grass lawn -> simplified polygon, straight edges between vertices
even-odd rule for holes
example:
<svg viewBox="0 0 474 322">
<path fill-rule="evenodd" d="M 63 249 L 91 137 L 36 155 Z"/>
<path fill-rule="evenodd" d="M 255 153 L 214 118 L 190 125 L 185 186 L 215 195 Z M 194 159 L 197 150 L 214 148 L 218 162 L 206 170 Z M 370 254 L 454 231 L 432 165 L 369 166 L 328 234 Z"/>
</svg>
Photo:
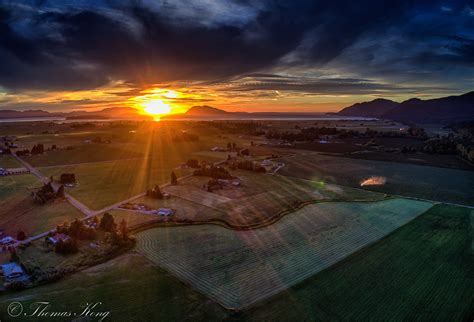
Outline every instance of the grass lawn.
<svg viewBox="0 0 474 322">
<path fill-rule="evenodd" d="M 10 293 L 0 296 L 0 319 L 7 321 L 11 320 L 7 313 L 7 307 L 13 301 L 20 301 L 26 309 L 30 303 L 41 301 L 47 301 L 51 303 L 51 310 L 58 311 L 71 311 L 79 314 L 82 310 L 80 304 L 86 302 L 90 303 L 103 302 L 93 311 L 110 311 L 110 315 L 104 321 L 150 321 L 221 320 L 226 317 L 226 312 L 220 307 L 195 291 L 184 285 L 168 273 L 151 265 L 149 261 L 137 254 L 126 254 L 108 262 L 75 274 L 58 282 L 15 293 Z M 70 321 L 71 319 L 53 318 L 58 321 Z"/>
<path fill-rule="evenodd" d="M 9 155 L 0 155 L 0 168 L 6 168 L 4 169 L 13 168 L 18 168 L 23 167 L 13 156 Z"/>
<path fill-rule="evenodd" d="M 260 321 L 265 320 L 294 321 L 367 320 L 379 321 L 385 320 L 466 321 L 474 319 L 474 258 L 470 250 L 472 231 L 469 222 L 470 209 L 443 205 L 437 205 L 427 212 L 372 246 L 356 253 L 317 275 L 244 313 L 240 320 Z"/>
</svg>

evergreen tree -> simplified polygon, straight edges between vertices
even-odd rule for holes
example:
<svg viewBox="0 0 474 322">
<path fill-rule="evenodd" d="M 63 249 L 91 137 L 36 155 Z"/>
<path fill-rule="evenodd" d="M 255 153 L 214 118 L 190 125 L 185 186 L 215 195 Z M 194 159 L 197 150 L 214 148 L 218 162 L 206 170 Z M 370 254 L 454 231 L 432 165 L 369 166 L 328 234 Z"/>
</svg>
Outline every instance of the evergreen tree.
<svg viewBox="0 0 474 322">
<path fill-rule="evenodd" d="M 113 216 L 106 212 L 102 217 L 100 221 L 99 227 L 103 230 L 106 231 L 111 232 L 115 231 L 116 227 L 115 221 Z"/>
<path fill-rule="evenodd" d="M 58 190 L 56 196 L 59 198 L 63 198 L 65 195 L 64 189 L 64 185 L 61 185 Z"/>
<path fill-rule="evenodd" d="M 178 183 L 177 177 L 175 173 L 174 172 L 173 170 L 171 173 L 171 184 L 173 185 L 177 185 Z"/>
</svg>

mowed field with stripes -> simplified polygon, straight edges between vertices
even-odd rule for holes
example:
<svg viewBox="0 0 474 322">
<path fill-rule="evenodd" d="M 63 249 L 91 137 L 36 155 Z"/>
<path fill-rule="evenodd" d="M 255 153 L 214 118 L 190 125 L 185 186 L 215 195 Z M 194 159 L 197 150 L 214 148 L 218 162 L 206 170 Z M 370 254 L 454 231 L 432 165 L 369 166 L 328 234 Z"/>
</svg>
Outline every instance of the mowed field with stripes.
<svg viewBox="0 0 474 322">
<path fill-rule="evenodd" d="M 381 239 L 388 234 L 417 217 L 431 207 L 432 203 L 398 198 L 374 202 L 327 202 L 311 204 L 284 217 L 272 225 L 258 229 L 246 231 L 232 230 L 213 225 L 186 226 L 150 229 L 137 234 L 137 248 L 152 261 L 167 270 L 180 279 L 227 308 L 242 309 L 278 293 L 327 268 L 355 252 Z"/>
</svg>

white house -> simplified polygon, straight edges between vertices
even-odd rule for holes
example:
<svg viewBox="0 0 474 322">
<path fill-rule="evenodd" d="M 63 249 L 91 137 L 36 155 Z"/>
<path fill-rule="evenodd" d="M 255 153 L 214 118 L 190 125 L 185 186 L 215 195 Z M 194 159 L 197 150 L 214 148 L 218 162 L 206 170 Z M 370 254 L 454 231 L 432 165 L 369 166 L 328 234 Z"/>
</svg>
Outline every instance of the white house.
<svg viewBox="0 0 474 322">
<path fill-rule="evenodd" d="M 56 233 L 56 234 L 50 237 L 47 237 L 46 241 L 47 243 L 51 243 L 53 246 L 60 242 L 61 241 L 66 241 L 70 240 L 70 237 L 64 234 L 60 233 Z"/>
</svg>

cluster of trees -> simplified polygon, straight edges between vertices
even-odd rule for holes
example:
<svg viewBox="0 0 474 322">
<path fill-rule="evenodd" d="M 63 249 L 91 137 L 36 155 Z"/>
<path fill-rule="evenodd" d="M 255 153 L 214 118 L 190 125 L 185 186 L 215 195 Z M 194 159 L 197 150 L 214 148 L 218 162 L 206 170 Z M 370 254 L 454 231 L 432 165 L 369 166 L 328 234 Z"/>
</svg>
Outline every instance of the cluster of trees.
<svg viewBox="0 0 474 322">
<path fill-rule="evenodd" d="M 158 185 L 154 185 L 156 186 L 152 189 L 148 189 L 146 193 L 146 196 L 154 199 L 163 199 L 163 194 L 160 189 Z"/>
<path fill-rule="evenodd" d="M 31 152 L 27 149 L 23 149 L 25 150 L 17 150 L 16 153 L 17 156 L 23 156 L 31 154 L 29 153 Z"/>
<path fill-rule="evenodd" d="M 33 148 L 32 148 L 30 153 L 33 155 L 43 154 L 44 152 L 44 145 L 42 144 L 36 144 L 38 145 L 34 145 Z"/>
<path fill-rule="evenodd" d="M 77 219 L 70 224 L 66 223 L 62 225 L 57 227 L 56 232 L 65 234 L 72 238 L 80 240 L 94 240 L 97 236 L 95 229 L 84 224 L 84 222 Z M 98 226 L 99 222 L 98 217 L 93 217 L 92 222 L 95 222 Z"/>
<path fill-rule="evenodd" d="M 270 131 L 264 136 L 268 139 L 275 139 L 282 140 L 290 142 L 299 141 L 312 141 L 318 139 L 320 135 L 336 135 L 340 133 L 336 128 L 332 128 L 320 127 L 322 128 L 314 127 L 307 128 L 301 129 L 300 128 L 299 132 L 292 132 L 286 131 L 284 132 Z"/>
<path fill-rule="evenodd" d="M 276 139 L 291 142 L 300 141 L 298 142 L 309 141 L 313 141 L 321 138 L 321 136 L 330 135 L 334 135 L 341 139 L 352 138 L 365 138 L 388 137 L 408 137 L 422 140 L 426 140 L 428 137 L 424 129 L 416 127 L 411 127 L 406 131 L 379 131 L 367 128 L 365 132 L 361 132 L 353 130 L 340 129 L 322 126 L 324 127 L 312 127 L 300 129 L 296 132 L 284 131 L 286 132 L 270 131 L 266 133 L 266 139 Z"/>
<path fill-rule="evenodd" d="M 78 240 L 93 240 L 97 238 L 97 232 L 95 228 L 85 225 L 83 221 L 77 219 L 70 224 L 66 223 L 57 227 L 56 232 L 69 236 L 69 238 L 65 240 L 60 240 L 55 246 L 55 252 L 63 254 L 67 254 L 76 253 L 78 250 Z M 128 228 L 125 220 L 122 220 L 117 227 L 113 216 L 108 213 L 105 213 L 100 220 L 96 217 L 92 218 L 91 222 L 96 224 L 94 226 L 103 231 L 110 233 L 110 240 L 112 245 L 119 246 L 129 240 L 128 232 Z"/>
<path fill-rule="evenodd" d="M 200 169 L 195 170 L 193 173 L 194 176 L 204 176 L 211 177 L 217 179 L 234 179 L 234 175 L 233 177 L 225 168 L 217 166 L 211 166 L 207 167 L 204 167 Z"/>
<path fill-rule="evenodd" d="M 196 168 L 194 169 L 200 168 L 200 165 L 198 160 L 196 159 L 188 159 L 186 163 L 187 166 L 191 168 Z"/>
<path fill-rule="evenodd" d="M 457 142 L 443 138 L 439 139 L 433 138 L 426 141 L 420 145 L 404 146 L 401 151 L 404 153 L 411 152 L 422 152 L 432 154 L 457 154 Z"/>
<path fill-rule="evenodd" d="M 55 192 L 53 187 L 52 186 L 51 182 L 47 182 L 49 183 L 43 185 L 43 187 L 36 191 L 32 192 L 33 201 L 39 204 L 44 204 L 49 201 L 53 200 L 56 198 L 60 198 L 64 197 L 64 187 L 62 184 L 59 188 L 57 192 Z"/>
<path fill-rule="evenodd" d="M 72 254 L 77 253 L 79 249 L 78 248 L 77 241 L 78 240 L 72 238 L 65 240 L 61 240 L 56 244 L 54 249 L 56 253 L 65 255 L 68 254 Z"/>
<path fill-rule="evenodd" d="M 72 184 L 76 183 L 76 178 L 74 173 L 63 173 L 65 174 L 61 174 L 59 182 L 63 184 Z"/>
<path fill-rule="evenodd" d="M 218 179 L 213 178 L 208 181 L 207 187 L 207 191 L 210 192 L 212 192 L 221 189 L 221 185 L 218 180 Z"/>
<path fill-rule="evenodd" d="M 266 169 L 264 167 L 257 163 L 249 160 L 238 160 L 234 161 L 229 164 L 229 168 L 233 170 L 238 169 L 246 170 L 251 171 L 262 173 L 266 173 Z"/>
</svg>

